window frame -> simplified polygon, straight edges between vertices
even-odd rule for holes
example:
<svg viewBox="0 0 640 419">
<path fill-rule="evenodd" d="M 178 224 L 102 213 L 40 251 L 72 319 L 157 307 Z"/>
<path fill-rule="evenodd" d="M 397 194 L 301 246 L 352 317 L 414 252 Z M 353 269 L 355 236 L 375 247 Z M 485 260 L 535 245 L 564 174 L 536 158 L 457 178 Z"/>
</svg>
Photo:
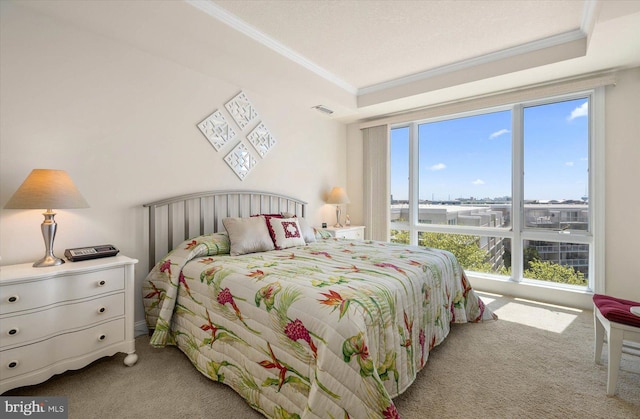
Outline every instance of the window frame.
<svg viewBox="0 0 640 419">
<path fill-rule="evenodd" d="M 487 237 L 509 238 L 512 242 L 512 251 L 511 276 L 508 281 L 518 284 L 531 284 L 582 292 L 604 292 L 604 126 L 604 86 L 591 89 L 491 107 L 394 124 L 390 125 L 390 130 L 407 127 L 409 131 L 409 221 L 402 229 L 408 229 L 410 244 L 417 245 L 419 232 L 465 234 Z M 419 143 L 418 126 L 422 124 L 510 110 L 512 114 L 512 175 L 511 228 L 487 227 L 472 227 L 456 225 L 418 223 L 419 187 Z M 588 97 L 589 103 L 588 116 L 589 120 L 588 139 L 589 164 L 588 177 L 589 215 L 589 231 L 573 231 L 569 233 L 553 231 L 537 231 L 524 228 L 524 108 L 580 99 Z M 524 242 L 532 240 L 589 245 L 589 279 L 586 287 L 536 280 L 523 277 L 523 254 Z M 502 280 L 506 277 L 489 273 L 471 272 L 472 276 Z"/>
</svg>

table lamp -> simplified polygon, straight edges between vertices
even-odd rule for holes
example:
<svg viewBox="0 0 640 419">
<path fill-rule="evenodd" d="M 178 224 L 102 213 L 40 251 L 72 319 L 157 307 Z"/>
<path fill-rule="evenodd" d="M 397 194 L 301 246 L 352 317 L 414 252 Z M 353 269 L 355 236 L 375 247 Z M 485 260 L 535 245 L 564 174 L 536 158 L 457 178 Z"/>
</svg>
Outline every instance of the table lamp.
<svg viewBox="0 0 640 419">
<path fill-rule="evenodd" d="M 339 205 L 351 203 L 347 195 L 345 190 L 341 187 L 334 187 L 330 193 L 328 198 L 327 203 L 332 204 L 336 204 L 336 214 L 337 222 L 334 226 L 335 228 L 339 228 L 344 226 L 340 223 L 341 213 L 341 209 Z"/>
<path fill-rule="evenodd" d="M 46 252 L 44 257 L 33 264 L 34 267 L 40 267 L 57 266 L 63 264 L 64 260 L 56 257 L 53 252 L 53 246 L 57 225 L 54 219 L 55 214 L 52 209 L 57 208 L 62 209 L 85 208 L 90 207 L 75 186 L 73 182 L 66 172 L 61 170 L 39 169 L 34 169 L 3 208 L 8 209 L 46 209 L 41 229 L 45 244 Z"/>
</svg>

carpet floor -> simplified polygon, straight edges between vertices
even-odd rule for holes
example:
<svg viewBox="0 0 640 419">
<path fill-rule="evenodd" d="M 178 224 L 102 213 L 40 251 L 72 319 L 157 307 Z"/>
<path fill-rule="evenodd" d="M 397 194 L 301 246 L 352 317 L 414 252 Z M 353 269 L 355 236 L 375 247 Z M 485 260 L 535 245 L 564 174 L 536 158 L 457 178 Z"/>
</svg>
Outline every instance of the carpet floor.
<svg viewBox="0 0 640 419">
<path fill-rule="evenodd" d="M 475 324 L 455 324 L 447 340 L 431 352 L 426 366 L 419 374 L 414 384 L 394 401 L 403 419 L 452 418 L 640 418 L 640 357 L 623 353 L 616 397 L 606 397 L 607 360 L 605 343 L 602 366 L 593 362 L 593 313 L 498 295 L 479 293 L 488 306 L 499 316 L 499 320 Z M 175 347 L 159 349 L 150 347 L 147 335 L 136 338 L 138 363 L 130 368 L 123 366 L 124 354 L 101 359 L 82 369 L 58 375 L 41 384 L 11 390 L 2 396 L 64 396 L 68 398 L 70 419 L 149 418 L 261 418 L 261 414 L 251 409 L 238 395 L 225 385 L 213 382 L 195 370 L 186 357 Z"/>
</svg>

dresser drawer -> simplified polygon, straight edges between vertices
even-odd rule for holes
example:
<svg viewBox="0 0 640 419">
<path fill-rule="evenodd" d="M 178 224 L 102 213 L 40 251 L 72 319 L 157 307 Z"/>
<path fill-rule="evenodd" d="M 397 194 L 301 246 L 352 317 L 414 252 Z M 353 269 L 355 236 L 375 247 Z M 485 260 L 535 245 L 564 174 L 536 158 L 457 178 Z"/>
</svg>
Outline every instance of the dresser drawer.
<svg viewBox="0 0 640 419">
<path fill-rule="evenodd" d="M 109 269 L 73 274 L 62 277 L 55 277 L 16 284 L 5 285 L 0 287 L 0 315 L 42 307 L 57 303 L 89 297 L 113 291 L 124 289 L 124 267 L 120 266 Z"/>
<path fill-rule="evenodd" d="M 322 230 L 328 233 L 332 236 L 336 238 L 340 238 L 358 240 L 364 240 L 364 226 L 350 226 L 346 227 L 331 227 Z"/>
<path fill-rule="evenodd" d="M 5 380 L 26 373 L 30 373 L 42 368 L 53 365 L 57 362 L 91 353 L 107 347 L 113 344 L 124 341 L 125 319 L 117 319 L 110 322 L 79 331 L 61 335 L 36 343 L 0 352 L 0 376 Z"/>
<path fill-rule="evenodd" d="M 357 240 L 361 240 L 364 238 L 362 229 L 349 229 L 351 230 L 347 230 L 336 232 L 336 237 L 339 238 L 352 239 Z"/>
<path fill-rule="evenodd" d="M 62 332 L 82 328 L 103 321 L 124 315 L 125 293 L 119 293 L 76 303 L 71 303 L 27 314 L 13 316 L 9 315 L 2 318 L 0 325 L 0 348 L 19 345 L 53 336 Z"/>
</svg>

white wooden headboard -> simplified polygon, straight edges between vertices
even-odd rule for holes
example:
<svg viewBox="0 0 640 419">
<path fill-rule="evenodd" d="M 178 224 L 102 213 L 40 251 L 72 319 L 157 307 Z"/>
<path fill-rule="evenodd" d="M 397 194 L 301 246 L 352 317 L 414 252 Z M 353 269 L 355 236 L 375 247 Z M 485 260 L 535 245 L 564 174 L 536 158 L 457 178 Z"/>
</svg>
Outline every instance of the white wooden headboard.
<svg viewBox="0 0 640 419">
<path fill-rule="evenodd" d="M 307 203 L 296 198 L 274 193 L 255 191 L 211 191 L 177 196 L 143 205 L 149 208 L 149 269 L 153 267 L 157 261 L 177 245 L 188 238 L 221 231 L 225 231 L 222 220 L 227 217 L 246 217 L 257 214 L 289 212 L 299 217 L 305 217 Z"/>
</svg>

